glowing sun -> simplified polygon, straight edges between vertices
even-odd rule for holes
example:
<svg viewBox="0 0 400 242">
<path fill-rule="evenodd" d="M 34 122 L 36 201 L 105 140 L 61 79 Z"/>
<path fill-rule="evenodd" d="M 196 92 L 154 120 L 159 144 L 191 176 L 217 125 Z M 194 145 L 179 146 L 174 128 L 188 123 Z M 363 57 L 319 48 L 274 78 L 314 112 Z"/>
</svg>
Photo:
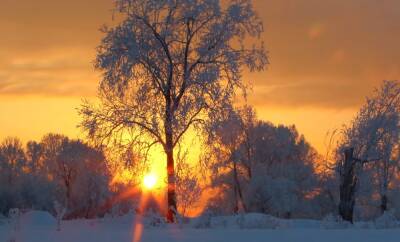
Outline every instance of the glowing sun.
<svg viewBox="0 0 400 242">
<path fill-rule="evenodd" d="M 145 188 L 150 189 L 154 188 L 156 184 L 157 180 L 157 177 L 153 174 L 148 174 L 144 176 L 143 180 L 143 184 Z"/>
</svg>

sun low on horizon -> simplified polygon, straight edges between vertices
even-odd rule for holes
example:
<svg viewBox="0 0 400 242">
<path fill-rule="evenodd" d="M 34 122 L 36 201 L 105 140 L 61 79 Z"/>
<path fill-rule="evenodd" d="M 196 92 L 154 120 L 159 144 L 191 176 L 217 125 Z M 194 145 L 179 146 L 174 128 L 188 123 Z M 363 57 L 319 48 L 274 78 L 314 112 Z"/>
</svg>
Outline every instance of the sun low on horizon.
<svg viewBox="0 0 400 242">
<path fill-rule="evenodd" d="M 142 184 L 145 189 L 150 190 L 154 189 L 156 187 L 157 181 L 160 178 L 156 176 L 156 175 L 152 173 L 149 173 L 144 175 Z"/>
</svg>

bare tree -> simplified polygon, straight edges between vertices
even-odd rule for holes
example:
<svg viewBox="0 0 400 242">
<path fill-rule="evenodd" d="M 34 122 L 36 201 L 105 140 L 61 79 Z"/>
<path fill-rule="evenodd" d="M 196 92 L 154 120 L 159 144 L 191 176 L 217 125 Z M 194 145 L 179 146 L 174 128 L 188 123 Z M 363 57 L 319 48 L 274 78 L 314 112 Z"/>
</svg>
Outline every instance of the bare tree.
<svg viewBox="0 0 400 242">
<path fill-rule="evenodd" d="M 254 161 L 256 136 L 255 133 L 255 127 L 257 124 L 257 120 L 256 113 L 253 107 L 247 105 L 237 110 L 240 117 L 240 127 L 242 134 L 242 143 L 239 149 L 241 153 L 241 163 L 245 168 L 247 172 L 247 178 L 250 180 L 252 176 L 253 172 L 252 170 Z"/>
<path fill-rule="evenodd" d="M 26 146 L 26 150 L 27 162 L 30 169 L 30 172 L 36 175 L 37 175 L 42 168 L 43 164 L 43 149 L 41 144 L 35 141 L 28 141 Z"/>
<path fill-rule="evenodd" d="M 230 109 L 219 116 L 219 120 L 215 120 L 209 127 L 207 131 L 208 135 L 208 139 L 207 141 L 210 155 L 209 164 L 213 176 L 217 178 L 214 182 L 218 187 L 224 184 L 232 190 L 233 194 L 233 212 L 237 213 L 240 209 L 246 211 L 246 206 L 244 200 L 243 189 L 241 180 L 242 176 L 240 170 L 245 167 L 242 163 L 243 157 L 242 153 L 240 149 L 245 139 L 245 135 L 243 122 L 240 110 L 236 109 Z M 219 178 L 224 177 L 223 180 Z M 225 174 L 222 177 L 221 174 Z"/>
<path fill-rule="evenodd" d="M 92 216 L 97 212 L 95 211 L 108 192 L 108 182 L 109 176 L 108 169 L 106 165 L 106 160 L 102 151 L 91 147 L 87 144 L 79 140 L 70 139 L 66 136 L 55 134 L 48 134 L 42 139 L 41 144 L 44 156 L 43 161 L 43 165 L 47 170 L 47 175 L 57 186 L 61 192 L 57 197 L 57 202 L 64 204 L 68 212 L 66 216 L 71 218 L 80 216 L 84 214 L 86 218 Z"/>
<path fill-rule="evenodd" d="M 400 85 L 398 81 L 384 81 L 380 89 L 376 89 L 372 97 L 368 98 L 366 104 L 364 104 L 355 118 L 349 126 L 344 128 L 342 140 L 340 140 L 337 149 L 338 161 L 338 165 L 340 176 L 340 197 L 339 212 L 343 219 L 348 221 L 353 222 L 353 213 L 355 201 L 355 194 L 357 186 L 358 177 L 361 170 L 356 167 L 361 167 L 368 163 L 373 163 L 377 169 L 379 188 L 379 193 L 381 196 L 381 204 L 380 206 L 383 213 L 387 208 L 387 190 L 393 176 L 394 171 L 398 165 L 398 158 L 395 153 L 399 144 L 400 126 Z"/>
<path fill-rule="evenodd" d="M 49 133 L 44 136 L 43 137 L 40 143 L 42 147 L 43 157 L 43 168 L 48 175 L 53 175 L 55 170 L 56 170 L 56 162 L 57 158 L 62 150 L 63 145 L 68 142 L 68 137 L 58 134 Z"/>
<path fill-rule="evenodd" d="M 252 71 L 261 71 L 267 63 L 266 51 L 258 39 L 263 31 L 262 23 L 256 14 L 250 0 L 232 0 L 222 6 L 219 0 L 201 0 L 197 1 L 179 0 L 164 1 L 154 0 L 116 0 L 116 10 L 123 20 L 115 27 L 103 29 L 105 35 L 98 49 L 96 68 L 104 73 L 98 93 L 102 104 L 95 106 L 85 103 L 80 110 L 83 120 L 81 125 L 87 132 L 90 139 L 98 143 L 121 143 L 134 144 L 147 149 L 153 145 L 161 145 L 166 155 L 168 180 L 168 208 L 167 221 L 173 221 L 176 208 L 174 157 L 174 148 L 190 128 L 201 128 L 201 124 L 211 119 L 218 112 L 231 104 L 238 89 L 245 90 L 246 85 L 241 76 L 243 68 L 247 67 Z M 245 46 L 254 42 L 249 49 Z"/>
<path fill-rule="evenodd" d="M 382 126 L 379 130 L 378 139 L 375 146 L 373 147 L 376 158 L 378 158 L 377 162 L 374 162 L 374 166 L 377 176 L 380 198 L 380 208 L 383 214 L 388 208 L 388 194 L 389 186 L 394 180 L 396 171 L 398 171 L 400 164 L 399 148 L 400 146 L 400 81 L 386 81 L 377 92 L 381 94 L 379 99 L 371 99 L 370 104 L 375 110 L 381 110 L 383 117 L 381 120 Z"/>
<path fill-rule="evenodd" d="M 26 165 L 26 159 L 24 151 L 22 145 L 21 141 L 17 138 L 7 137 L 0 145 L 0 172 L 6 176 L 6 182 L 9 186 L 13 186 L 14 182 L 17 178 L 22 173 L 23 169 Z"/>
</svg>

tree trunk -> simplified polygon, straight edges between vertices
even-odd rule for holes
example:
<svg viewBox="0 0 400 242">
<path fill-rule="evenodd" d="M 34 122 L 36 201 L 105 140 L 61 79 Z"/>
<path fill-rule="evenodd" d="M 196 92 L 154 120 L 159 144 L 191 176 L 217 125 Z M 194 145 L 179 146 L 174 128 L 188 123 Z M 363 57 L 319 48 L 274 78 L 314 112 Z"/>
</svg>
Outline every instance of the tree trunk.
<svg viewBox="0 0 400 242">
<path fill-rule="evenodd" d="M 355 163 L 353 155 L 354 149 L 350 148 L 344 151 L 345 155 L 344 165 L 341 167 L 340 182 L 340 195 L 339 214 L 343 220 L 353 223 L 353 214 L 355 202 L 355 191 L 357 183 L 357 178 L 355 174 Z"/>
<path fill-rule="evenodd" d="M 177 210 L 176 199 L 175 186 L 176 188 L 175 179 L 174 161 L 173 154 L 173 150 L 172 148 L 166 151 L 167 155 L 167 164 L 168 184 L 168 192 L 167 196 L 168 204 L 167 221 L 170 223 L 174 222 L 175 216 Z"/>
<path fill-rule="evenodd" d="M 238 175 L 236 162 L 234 162 L 233 167 L 234 182 L 235 190 L 235 195 L 237 195 L 237 197 L 235 197 L 236 201 L 236 205 L 234 209 L 236 214 L 239 210 L 242 208 L 246 213 L 246 207 L 244 203 L 242 191 L 239 180 Z"/>
<path fill-rule="evenodd" d="M 173 120 L 173 113 L 172 102 L 170 93 L 170 89 L 168 88 L 166 98 L 165 121 L 164 125 L 165 131 L 165 151 L 167 158 L 167 177 L 168 181 L 167 188 L 167 214 L 166 218 L 168 223 L 173 223 L 175 220 L 175 216 L 177 211 L 176 196 L 176 184 L 174 164 L 174 155 L 173 151 L 174 147 L 173 140 L 173 128 L 172 124 Z M 171 83 L 167 86 L 171 88 Z"/>
<path fill-rule="evenodd" d="M 383 178 L 381 192 L 381 202 L 380 206 L 381 212 L 383 215 L 386 210 L 387 212 L 387 207 L 388 199 L 387 195 L 389 179 L 389 162 L 384 162 Z"/>
<path fill-rule="evenodd" d="M 387 212 L 387 204 L 388 200 L 386 194 L 383 194 L 381 197 L 381 202 L 380 209 L 381 207 L 381 212 L 383 215 L 386 210 Z"/>
<path fill-rule="evenodd" d="M 71 208 L 70 207 L 70 203 L 71 189 L 70 183 L 68 179 L 65 179 L 64 181 L 66 188 L 66 201 L 65 201 L 67 209 Z"/>
<path fill-rule="evenodd" d="M 247 171 L 249 180 L 251 180 L 252 176 L 252 155 L 251 148 L 250 144 L 247 144 L 247 153 L 246 151 L 247 155 Z"/>
</svg>

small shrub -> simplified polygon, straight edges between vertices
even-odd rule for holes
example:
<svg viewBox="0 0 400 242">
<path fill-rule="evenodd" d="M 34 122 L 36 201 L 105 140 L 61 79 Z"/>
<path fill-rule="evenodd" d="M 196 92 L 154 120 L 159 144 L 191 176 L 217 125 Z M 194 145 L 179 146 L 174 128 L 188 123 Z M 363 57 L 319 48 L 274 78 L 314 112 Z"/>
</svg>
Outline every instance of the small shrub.
<svg viewBox="0 0 400 242">
<path fill-rule="evenodd" d="M 394 213 L 390 211 L 385 211 L 381 216 L 376 219 L 374 223 L 376 228 L 379 229 L 386 229 L 395 228 L 399 227 L 399 223 L 394 215 Z"/>
<path fill-rule="evenodd" d="M 269 215 L 263 214 L 259 214 L 253 213 L 255 214 L 249 213 L 251 214 L 243 214 L 239 215 L 239 217 L 237 221 L 238 224 L 241 229 L 275 229 L 279 227 L 279 222 L 276 218 Z"/>
<path fill-rule="evenodd" d="M 351 226 L 351 225 L 349 222 L 345 221 L 338 215 L 328 214 L 321 222 L 321 224 L 322 228 L 329 229 L 345 229 Z"/>
<path fill-rule="evenodd" d="M 205 211 L 201 216 L 196 219 L 193 227 L 196 228 L 200 229 L 201 228 L 211 228 L 211 223 L 212 213 L 208 211 Z"/>
</svg>

